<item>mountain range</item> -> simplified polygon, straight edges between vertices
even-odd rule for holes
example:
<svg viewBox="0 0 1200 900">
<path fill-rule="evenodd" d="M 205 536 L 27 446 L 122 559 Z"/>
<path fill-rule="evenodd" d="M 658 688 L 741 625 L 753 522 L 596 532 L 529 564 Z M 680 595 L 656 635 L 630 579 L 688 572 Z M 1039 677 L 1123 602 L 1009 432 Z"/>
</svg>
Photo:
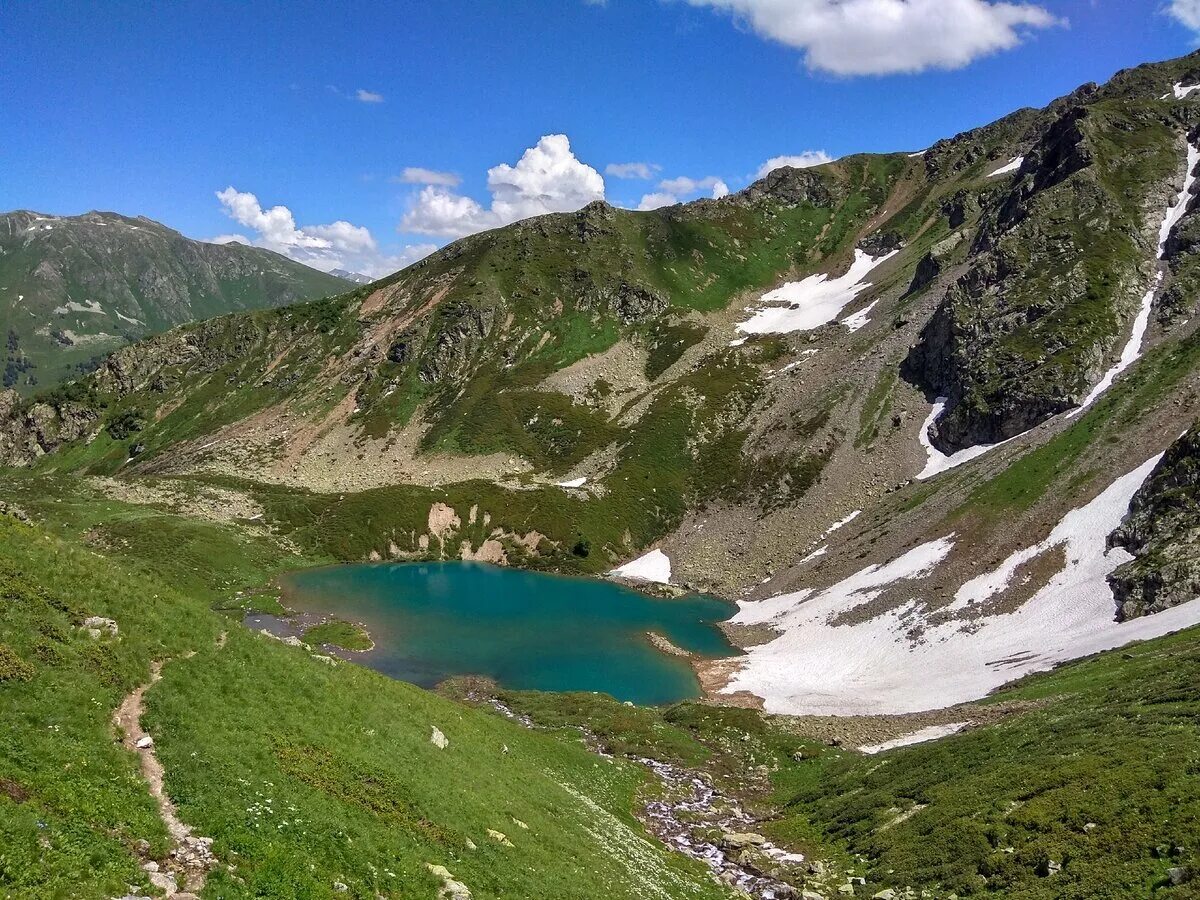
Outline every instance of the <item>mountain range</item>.
<svg viewBox="0 0 1200 900">
<path fill-rule="evenodd" d="M 178 809 L 212 837 L 211 896 L 402 896 L 383 874 L 391 864 L 428 897 L 725 896 L 731 882 L 765 897 L 1194 897 L 1200 793 L 1196 778 L 1200 565 L 1200 54 L 1135 68 L 921 150 L 855 155 L 810 168 L 781 167 L 731 196 L 639 212 L 597 203 L 463 238 L 389 277 L 354 287 L 254 247 L 197 244 L 145 220 L 96 213 L 70 220 L 11 213 L 0 228 L 0 277 L 16 390 L 0 393 L 5 542 L 0 542 L 0 586 L 17 600 L 0 620 L 0 681 L 15 683 L 22 739 L 48 755 L 0 770 L 0 807 L 52 818 L 57 856 L 44 895 L 71 883 L 86 853 L 101 861 L 95 897 L 165 856 L 161 834 L 139 851 L 131 835 L 147 833 L 145 796 L 111 796 L 124 826 L 111 838 L 106 806 L 63 799 L 61 760 L 92 759 L 106 791 L 129 766 L 110 746 L 109 710 L 171 658 L 148 711 Z M 697 590 L 738 603 L 727 629 L 741 655 L 695 662 L 708 702 L 639 710 L 596 695 L 539 695 L 466 682 L 431 694 L 239 627 L 245 612 L 281 611 L 265 584 L 282 569 L 336 562 L 449 558 L 605 577 L 666 597 Z M 723 885 L 680 843 L 653 843 L 676 791 L 698 783 L 727 800 L 713 838 Z M 31 395 L 28 372 L 63 373 L 103 347 L 97 334 L 119 345 L 76 379 Z M 275 796 L 295 807 L 266 841 L 257 830 Z M 92 615 L 119 625 L 123 643 L 92 637 L 77 632 Z M 68 715 L 78 722 L 69 739 L 43 727 Z M 38 832 L 11 826 L 32 855 Z"/>
<path fill-rule="evenodd" d="M 25 210 L 0 215 L 0 326 L 7 336 L 4 385 L 27 393 L 37 386 L 50 387 L 87 369 L 95 360 L 123 345 L 182 324 L 230 312 L 278 306 L 341 292 L 346 280 L 310 268 L 271 251 L 238 243 L 216 244 L 192 240 L 150 219 L 95 211 L 79 216 L 53 216 Z"/>
</svg>

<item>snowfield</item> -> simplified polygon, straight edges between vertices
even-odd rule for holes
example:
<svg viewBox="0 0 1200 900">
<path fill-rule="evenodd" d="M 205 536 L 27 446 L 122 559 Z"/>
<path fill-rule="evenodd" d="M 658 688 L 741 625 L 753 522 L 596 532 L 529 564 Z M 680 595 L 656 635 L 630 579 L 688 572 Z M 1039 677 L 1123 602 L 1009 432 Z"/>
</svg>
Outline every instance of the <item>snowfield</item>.
<svg viewBox="0 0 1200 900">
<path fill-rule="evenodd" d="M 634 560 L 611 571 L 609 575 L 644 581 L 665 584 L 670 584 L 671 572 L 671 563 L 669 558 L 661 549 L 655 549 Z"/>
<path fill-rule="evenodd" d="M 894 251 L 879 257 L 872 257 L 856 248 L 853 263 L 844 275 L 832 279 L 826 274 L 812 275 L 798 282 L 789 282 L 763 295 L 759 304 L 772 304 L 764 308 L 747 307 L 747 311 L 755 313 L 749 319 L 736 325 L 737 329 L 748 334 L 783 333 L 812 330 L 835 320 L 845 307 L 872 285 L 864 280 L 871 271 L 898 252 Z"/>
<path fill-rule="evenodd" d="M 865 745 L 858 748 L 862 752 L 868 754 L 874 754 L 888 750 L 938 739 L 956 733 L 972 723 L 966 722 L 929 726 L 891 740 L 872 745 Z"/>
<path fill-rule="evenodd" d="M 1009 557 L 1001 565 L 963 584 L 937 622 L 931 621 L 921 600 L 921 579 L 936 570 L 956 546 L 953 534 L 917 546 L 885 564 L 869 566 L 824 591 L 806 589 L 757 602 L 743 601 L 732 623 L 771 625 L 781 633 L 773 641 L 749 648 L 740 668 L 723 692 L 747 691 L 764 699 L 767 712 L 797 714 L 886 714 L 931 710 L 977 699 L 1007 682 L 1065 661 L 1200 624 L 1200 602 L 1192 602 L 1154 615 L 1120 623 L 1115 621 L 1116 604 L 1105 576 L 1131 557 L 1123 549 L 1105 550 L 1106 537 L 1121 521 L 1135 492 L 1161 457 L 1157 456 L 1117 480 L 1091 502 L 1067 514 L 1046 539 Z M 1012 582 L 1019 566 L 1051 548 L 1064 552 L 1065 565 L 1013 612 L 989 612 L 988 605 Z M 885 591 L 901 592 L 902 601 L 889 611 L 845 624 L 831 624 L 836 617 L 869 603 Z"/>
<path fill-rule="evenodd" d="M 989 173 L 987 177 L 992 178 L 1015 172 L 1019 170 L 1024 161 L 1024 156 L 1017 156 L 1004 165 Z"/>
</svg>

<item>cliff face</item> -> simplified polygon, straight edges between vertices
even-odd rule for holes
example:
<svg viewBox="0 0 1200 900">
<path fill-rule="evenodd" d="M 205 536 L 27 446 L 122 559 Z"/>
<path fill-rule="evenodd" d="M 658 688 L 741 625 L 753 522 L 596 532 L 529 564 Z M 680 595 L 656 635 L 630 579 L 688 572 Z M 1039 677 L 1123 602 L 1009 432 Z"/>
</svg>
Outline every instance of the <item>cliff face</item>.
<svg viewBox="0 0 1200 900">
<path fill-rule="evenodd" d="M 948 397 L 947 411 L 932 428 L 933 443 L 946 452 L 1007 439 L 1081 403 L 1121 348 L 1141 299 L 1154 278 L 1158 226 L 1183 181 L 1186 138 L 1200 118 L 1190 104 L 1129 95 L 1137 70 L 1100 89 L 1090 85 L 1051 106 L 1023 134 L 1028 143 L 1014 172 L 985 176 L 992 185 L 974 196 L 953 198 L 942 211 L 949 225 L 976 223 L 970 242 L 931 319 L 903 364 L 906 376 L 932 394 Z M 928 286 L 943 268 L 934 253 L 918 269 L 913 289 Z M 1168 248 L 1166 293 L 1176 290 L 1172 260 L 1188 246 L 1178 242 Z M 956 157 L 971 157 L 971 142 L 959 138 Z"/>
<path fill-rule="evenodd" d="M 1128 516 L 1109 538 L 1109 546 L 1126 548 L 1136 559 L 1119 567 L 1109 578 L 1117 600 L 1119 618 L 1125 619 L 1152 614 L 1200 597 L 1200 425 L 1195 425 L 1168 449 L 1147 480 L 1132 499 Z"/>
</svg>

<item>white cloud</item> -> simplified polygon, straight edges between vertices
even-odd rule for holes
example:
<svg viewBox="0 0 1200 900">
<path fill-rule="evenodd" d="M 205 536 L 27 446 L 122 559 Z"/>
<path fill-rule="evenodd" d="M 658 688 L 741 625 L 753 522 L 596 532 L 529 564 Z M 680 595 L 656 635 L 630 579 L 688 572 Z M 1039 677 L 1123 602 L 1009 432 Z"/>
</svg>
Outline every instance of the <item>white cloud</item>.
<svg viewBox="0 0 1200 900">
<path fill-rule="evenodd" d="M 658 186 L 662 191 L 681 197 L 705 191 L 713 190 L 719 184 L 724 184 L 718 177 L 712 176 L 696 179 L 681 176 L 676 178 L 662 180 Z"/>
<path fill-rule="evenodd" d="M 236 243 L 248 245 L 251 243 L 249 239 L 243 235 L 234 233 L 235 234 L 226 234 L 218 235 L 214 237 L 206 239 L 206 243 L 221 244 Z"/>
<path fill-rule="evenodd" d="M 605 198 L 605 184 L 600 172 L 576 159 L 565 134 L 543 136 L 534 147 L 527 149 L 515 166 L 503 163 L 488 170 L 488 184 L 492 204 L 486 208 L 472 198 L 458 194 L 439 185 L 428 185 L 419 192 L 400 224 L 401 231 L 447 237 L 459 237 L 545 213 L 575 211 L 590 202 Z"/>
<path fill-rule="evenodd" d="M 227 213 L 234 221 L 255 233 L 253 240 L 238 234 L 227 234 L 211 239 L 212 243 L 238 242 L 266 248 L 323 271 L 341 268 L 375 277 L 387 275 L 433 252 L 437 246 L 430 244 L 409 245 L 392 254 L 382 251 L 368 229 L 342 220 L 327 224 L 297 226 L 290 208 L 280 205 L 265 210 L 254 193 L 238 191 L 231 186 L 215 193 Z"/>
<path fill-rule="evenodd" d="M 636 209 L 646 211 L 676 204 L 680 202 L 679 198 L 672 194 L 664 192 L 654 192 L 643 195 Z"/>
<path fill-rule="evenodd" d="M 384 102 L 384 96 L 380 93 L 369 91 L 360 87 L 355 93 L 355 97 L 358 101 L 366 103 L 380 103 Z"/>
<path fill-rule="evenodd" d="M 707 191 L 713 198 L 718 199 L 726 196 L 731 192 L 725 181 L 715 175 L 696 179 L 684 176 L 674 178 L 666 179 L 659 182 L 657 191 L 645 194 L 640 200 L 637 209 L 645 211 L 676 204 Z"/>
<path fill-rule="evenodd" d="M 805 168 L 824 164 L 832 161 L 832 157 L 822 150 L 816 151 L 806 151 L 798 155 L 786 155 L 770 158 L 760 166 L 756 174 L 756 178 L 761 178 L 775 169 L 783 167 Z"/>
<path fill-rule="evenodd" d="M 461 178 L 455 173 L 430 169 L 422 167 L 406 167 L 399 176 L 394 177 L 392 181 L 408 184 L 435 185 L 449 187 L 457 187 L 461 182 Z"/>
<path fill-rule="evenodd" d="M 1031 3 L 984 0 L 687 0 L 692 6 L 713 8 L 727 13 L 763 37 L 802 50 L 808 67 L 841 75 L 875 75 L 918 72 L 929 68 L 957 69 L 983 56 L 1018 46 L 1031 30 L 1066 23 L 1040 6 Z M 1174 0 L 1173 6 L 1182 7 L 1182 14 L 1171 9 L 1178 19 L 1196 10 L 1198 0 Z"/>
<path fill-rule="evenodd" d="M 1164 11 L 1169 15 L 1187 27 L 1200 34 L 1200 0 L 1173 0 Z"/>
<path fill-rule="evenodd" d="M 650 180 L 661 170 L 661 166 L 653 163 L 639 162 L 631 162 L 627 163 L 609 163 L 605 169 L 605 174 L 621 179 Z"/>
</svg>

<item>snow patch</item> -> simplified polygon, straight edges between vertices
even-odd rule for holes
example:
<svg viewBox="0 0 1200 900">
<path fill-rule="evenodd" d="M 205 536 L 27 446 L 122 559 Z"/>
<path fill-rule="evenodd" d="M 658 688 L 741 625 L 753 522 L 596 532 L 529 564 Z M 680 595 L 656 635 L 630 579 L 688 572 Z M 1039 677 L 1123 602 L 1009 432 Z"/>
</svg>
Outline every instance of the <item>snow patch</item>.
<svg viewBox="0 0 1200 900">
<path fill-rule="evenodd" d="M 923 470 L 916 476 L 918 480 L 924 480 L 963 464 L 982 455 L 990 450 L 1009 442 L 1017 436 L 992 444 L 981 444 L 959 450 L 952 454 L 945 454 L 934 446 L 929 437 L 929 431 L 945 410 L 947 403 L 947 397 L 938 397 L 919 432 L 919 439 L 927 454 L 927 463 Z"/>
<path fill-rule="evenodd" d="M 1019 170 L 1024 161 L 1024 156 L 1017 156 L 1004 165 L 989 173 L 987 177 L 991 178 L 1011 173 Z"/>
<path fill-rule="evenodd" d="M 1098 399 L 1112 384 L 1117 377 L 1142 356 L 1142 347 L 1154 301 L 1164 279 L 1164 274 L 1161 268 L 1156 273 L 1151 285 L 1144 295 L 1133 325 L 1130 337 L 1117 361 L 1093 388 L 1081 405 L 1067 413 L 1067 419 L 1078 415 Z M 1200 162 L 1200 149 L 1188 144 L 1184 186 L 1174 203 L 1167 209 L 1160 227 L 1155 259 L 1161 261 L 1164 256 L 1167 242 L 1173 229 L 1179 222 L 1186 211 L 1196 177 L 1194 171 Z M 1186 90 L 1190 91 L 1200 87 L 1196 85 Z"/>
<path fill-rule="evenodd" d="M 856 332 L 868 324 L 870 320 L 869 315 L 876 305 L 878 301 L 874 301 L 865 308 L 841 320 L 841 324 L 847 328 L 850 332 Z"/>
<path fill-rule="evenodd" d="M 656 583 L 670 584 L 671 572 L 671 563 L 669 558 L 661 549 L 655 549 L 632 561 L 612 570 L 609 575 Z"/>
<path fill-rule="evenodd" d="M 1161 99 L 1165 100 L 1170 99 L 1173 95 L 1175 99 L 1185 99 L 1191 93 L 1200 89 L 1200 84 L 1186 86 L 1181 83 L 1175 83 L 1172 88 L 1172 92 L 1162 95 Z"/>
<path fill-rule="evenodd" d="M 865 745 L 858 748 L 862 752 L 866 754 L 876 754 L 884 751 L 934 740 L 954 734 L 971 724 L 967 722 L 960 722 L 929 726 L 891 740 L 872 745 Z"/>
<path fill-rule="evenodd" d="M 894 251 L 879 257 L 873 257 L 856 248 L 853 263 L 844 275 L 832 279 L 826 274 L 812 275 L 798 282 L 789 282 L 763 295 L 759 303 L 773 305 L 759 309 L 747 306 L 747 311 L 755 312 L 750 319 L 737 324 L 738 330 L 750 334 L 781 333 L 812 330 L 833 321 L 847 305 L 872 285 L 864 280 L 871 271 L 898 252 Z"/>
<path fill-rule="evenodd" d="M 586 484 L 587 480 L 586 476 L 556 483 L 556 486 L 563 488 L 581 488 Z"/>
<path fill-rule="evenodd" d="M 1153 615 L 1119 623 L 1115 620 L 1116 604 L 1106 576 L 1131 556 L 1121 548 L 1106 550 L 1106 537 L 1122 520 L 1132 496 L 1158 462 L 1160 454 L 1120 478 L 1089 503 L 1068 513 L 1046 539 L 1011 556 L 995 569 L 961 586 L 949 611 L 962 613 L 1001 592 L 1019 565 L 1049 547 L 1064 547 L 1066 566 L 1014 612 L 930 622 L 920 598 L 920 585 L 912 584 L 912 599 L 885 613 L 848 624 L 831 624 L 836 617 L 870 602 L 884 590 L 929 574 L 944 560 L 954 546 L 953 535 L 922 544 L 884 565 L 872 565 L 823 591 L 807 589 L 757 602 L 743 601 L 733 623 L 769 624 L 781 633 L 771 642 L 750 648 L 725 692 L 748 691 L 764 699 L 766 711 L 793 714 L 871 714 L 917 712 L 974 700 L 1012 680 L 1066 661 L 1200 624 L 1200 602 L 1190 602 Z"/>
</svg>

